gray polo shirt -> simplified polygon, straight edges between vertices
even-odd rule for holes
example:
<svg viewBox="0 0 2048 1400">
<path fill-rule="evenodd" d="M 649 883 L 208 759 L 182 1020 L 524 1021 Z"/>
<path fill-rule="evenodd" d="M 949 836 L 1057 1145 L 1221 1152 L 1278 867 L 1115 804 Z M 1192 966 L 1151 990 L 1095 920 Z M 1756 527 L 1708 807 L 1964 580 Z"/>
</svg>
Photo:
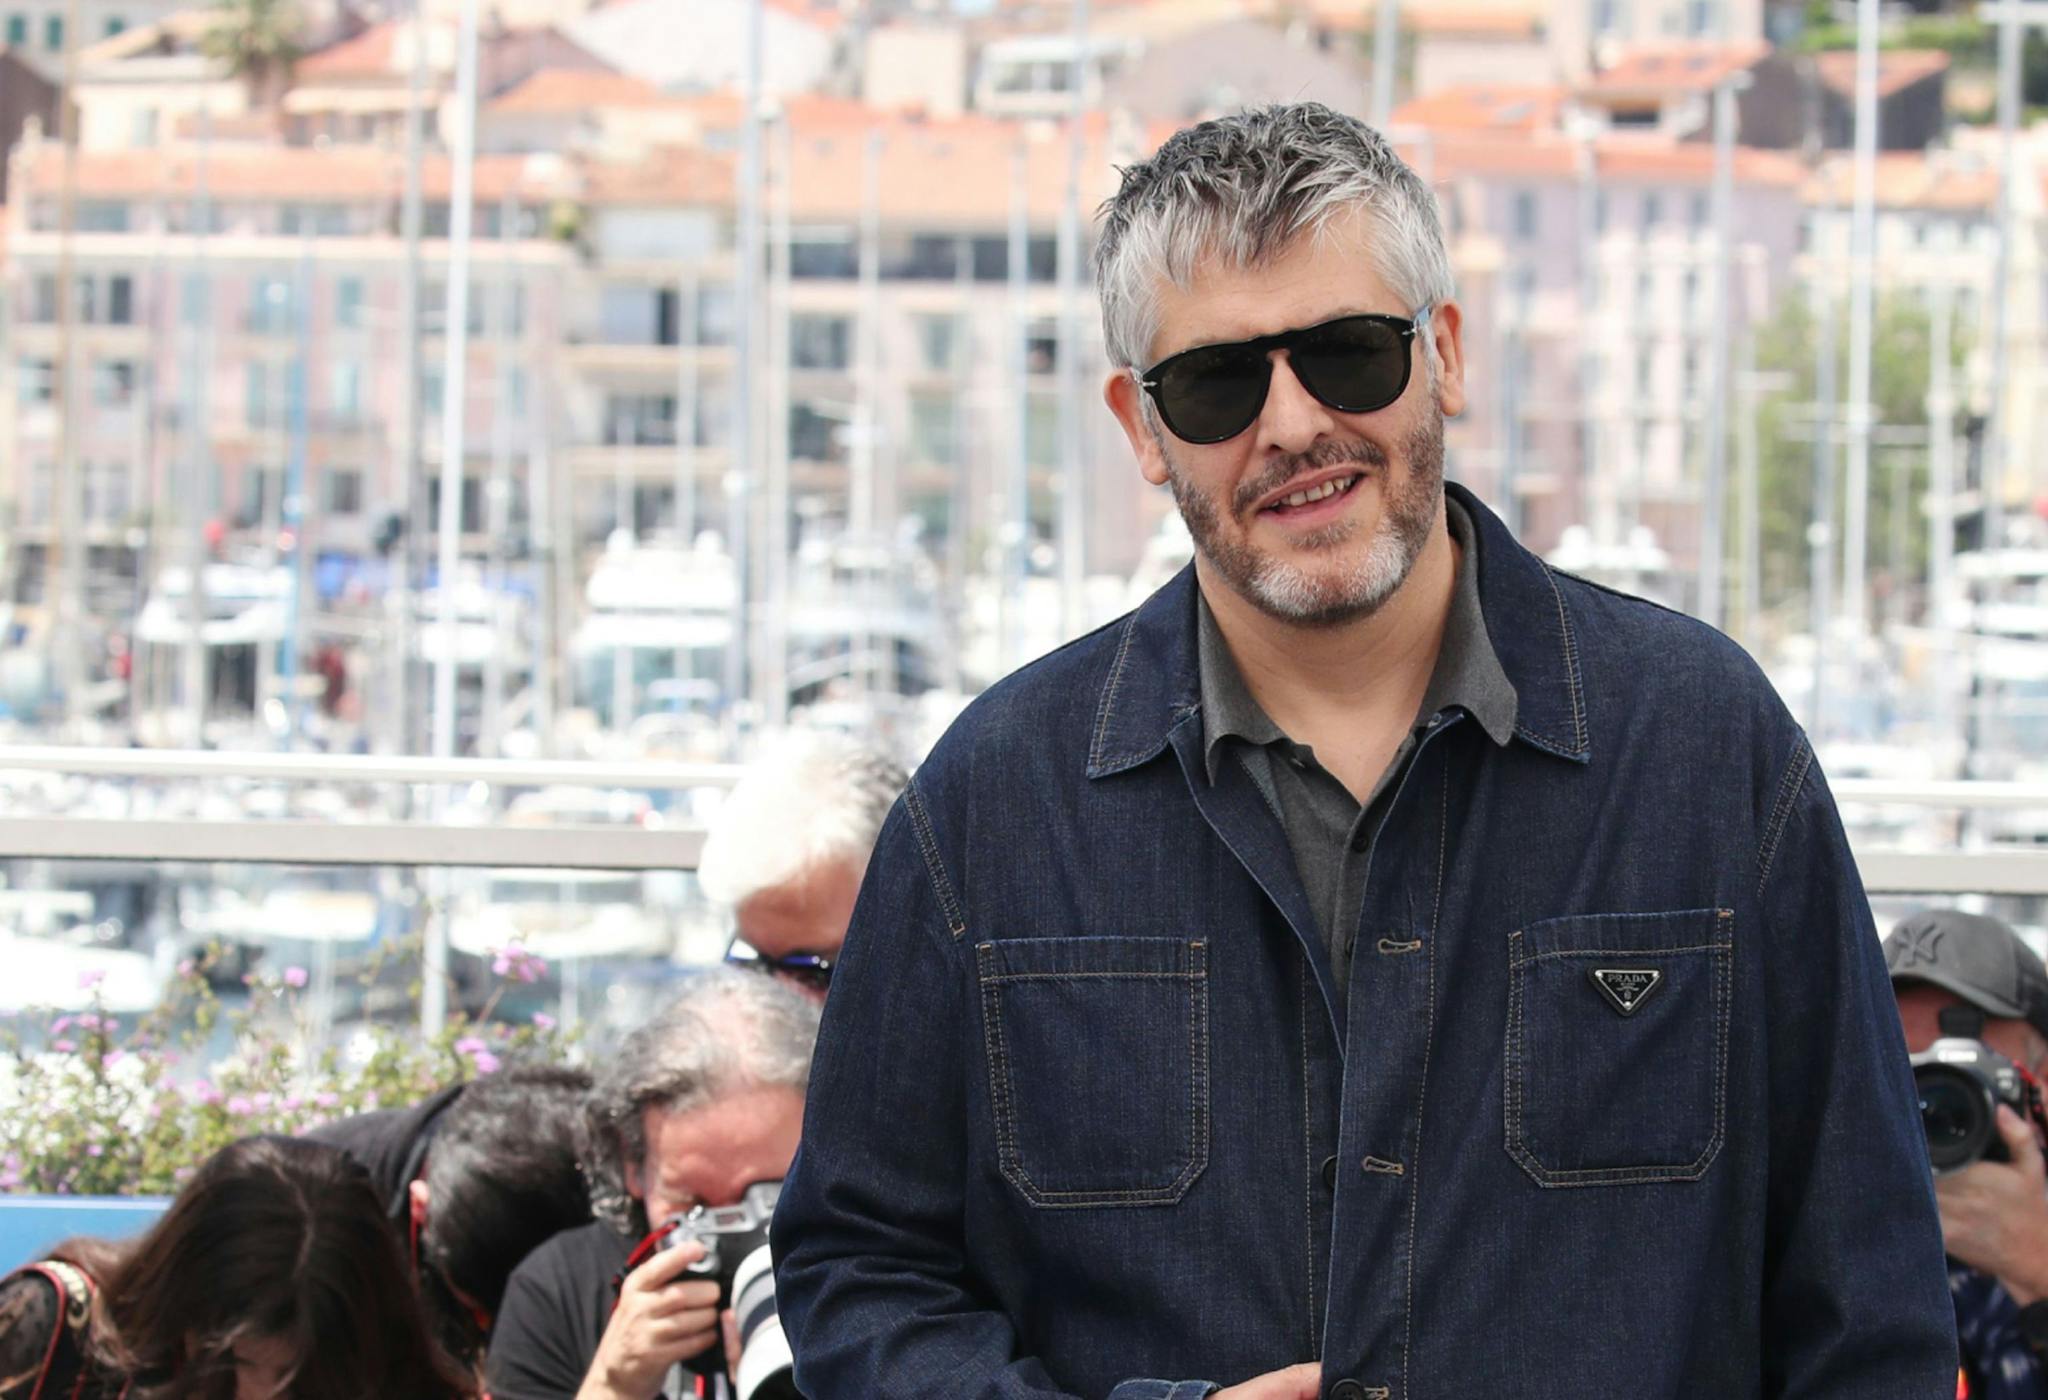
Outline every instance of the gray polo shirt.
<svg viewBox="0 0 2048 1400">
<path fill-rule="evenodd" d="M 1477 538 L 1463 507 L 1446 497 L 1447 524 L 1461 551 L 1454 593 L 1437 661 L 1414 723 L 1363 805 L 1318 761 L 1310 747 L 1293 741 L 1265 714 L 1247 688 L 1205 598 L 1199 602 L 1198 662 L 1208 779 L 1213 784 L 1223 761 L 1241 761 L 1280 819 L 1307 896 L 1330 954 L 1339 998 L 1344 997 L 1374 840 L 1387 807 L 1430 719 L 1450 708 L 1464 708 L 1496 744 L 1506 745 L 1514 730 L 1518 698 L 1491 645 L 1479 603 Z"/>
</svg>

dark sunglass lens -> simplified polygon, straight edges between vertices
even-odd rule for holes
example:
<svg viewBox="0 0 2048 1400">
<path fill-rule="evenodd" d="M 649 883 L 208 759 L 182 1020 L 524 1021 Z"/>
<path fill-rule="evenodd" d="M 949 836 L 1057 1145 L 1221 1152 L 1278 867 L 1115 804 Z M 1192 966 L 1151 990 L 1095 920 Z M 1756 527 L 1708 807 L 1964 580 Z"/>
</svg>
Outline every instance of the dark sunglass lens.
<svg viewBox="0 0 2048 1400">
<path fill-rule="evenodd" d="M 1157 399 L 1168 427 L 1184 440 L 1200 443 L 1221 441 L 1237 434 L 1251 423 L 1264 400 L 1271 366 L 1264 356 L 1219 347 L 1214 350 L 1199 350 L 1178 356 L 1162 370 Z"/>
<path fill-rule="evenodd" d="M 1328 324 L 1303 337 L 1291 352 L 1290 363 L 1303 385 L 1329 406 L 1348 412 L 1371 412 L 1392 403 L 1405 389 L 1409 365 L 1408 341 L 1395 326 L 1373 320 L 1349 319 Z"/>
</svg>

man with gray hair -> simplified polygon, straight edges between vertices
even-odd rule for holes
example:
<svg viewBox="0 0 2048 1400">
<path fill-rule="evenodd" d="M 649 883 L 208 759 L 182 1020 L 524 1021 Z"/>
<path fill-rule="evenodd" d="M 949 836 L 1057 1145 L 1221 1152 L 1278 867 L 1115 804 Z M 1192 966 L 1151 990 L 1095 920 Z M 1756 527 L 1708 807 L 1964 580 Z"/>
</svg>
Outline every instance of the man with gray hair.
<svg viewBox="0 0 2048 1400">
<path fill-rule="evenodd" d="M 876 837 L 906 777 L 900 765 L 850 737 L 826 731 L 792 735 L 750 767 L 712 817 L 699 863 L 698 881 L 709 898 L 732 911 L 735 930 L 727 961 L 781 979 L 817 1000 L 824 998 Z"/>
<path fill-rule="evenodd" d="M 802 1390 L 823 1399 L 1428 1400 L 1523 1394 L 1662 1400 L 1925 1400 L 1954 1391 L 1956 1355 L 1933 1198 L 1912 1083 L 1866 900 L 1810 745 L 1745 653 L 1694 620 L 1553 572 L 1443 469 L 1443 420 L 1466 404 L 1464 325 L 1431 192 L 1373 130 L 1324 106 L 1258 109 L 1183 130 L 1125 173 L 1095 248 L 1114 412 L 1148 481 L 1170 488 L 1197 546 L 1193 564 L 1129 616 L 1040 660 L 980 696 L 920 767 L 880 835 L 826 1012 L 802 1145 L 775 1219 L 779 1302 Z"/>
<path fill-rule="evenodd" d="M 704 1251 L 694 1243 L 656 1253 L 647 1242 L 666 1222 L 695 1208 L 739 1203 L 751 1185 L 782 1180 L 795 1150 L 817 1023 L 817 1005 L 773 980 L 722 967 L 692 976 L 663 1015 L 628 1035 L 600 1070 L 587 1100 L 580 1152 L 598 1219 L 541 1245 L 512 1275 L 487 1353 L 488 1388 L 497 1400 L 650 1400 L 676 1364 L 733 1342 L 720 1314 L 717 1283 L 685 1276 Z"/>
</svg>

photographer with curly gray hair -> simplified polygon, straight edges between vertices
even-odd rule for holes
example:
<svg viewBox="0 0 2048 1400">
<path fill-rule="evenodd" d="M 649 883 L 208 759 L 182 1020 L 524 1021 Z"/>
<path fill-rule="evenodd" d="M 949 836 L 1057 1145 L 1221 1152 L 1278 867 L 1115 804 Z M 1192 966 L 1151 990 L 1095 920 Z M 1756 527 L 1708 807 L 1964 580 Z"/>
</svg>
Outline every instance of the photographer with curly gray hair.
<svg viewBox="0 0 2048 1400">
<path fill-rule="evenodd" d="M 598 1220 L 557 1236 L 524 1260 L 508 1284 L 487 1360 L 489 1391 L 498 1400 L 650 1400 L 676 1364 L 732 1343 L 722 1324 L 717 1283 L 686 1277 L 689 1266 L 704 1255 L 699 1245 L 655 1250 L 649 1236 L 694 1207 L 733 1206 L 757 1183 L 781 1181 L 795 1152 L 818 1017 L 816 1005 L 776 980 L 722 967 L 690 977 L 662 1015 L 628 1035 L 598 1073 L 587 1101 L 580 1149 Z"/>
</svg>

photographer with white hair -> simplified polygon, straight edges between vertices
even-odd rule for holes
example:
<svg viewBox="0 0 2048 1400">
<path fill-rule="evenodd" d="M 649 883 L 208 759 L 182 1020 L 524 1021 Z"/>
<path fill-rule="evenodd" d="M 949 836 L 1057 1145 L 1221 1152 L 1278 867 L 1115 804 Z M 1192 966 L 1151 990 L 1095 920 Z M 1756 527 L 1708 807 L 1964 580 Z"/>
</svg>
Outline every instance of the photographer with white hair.
<svg viewBox="0 0 2048 1400">
<path fill-rule="evenodd" d="M 734 937 L 726 961 L 776 976 L 816 1000 L 823 1000 L 880 827 L 908 778 L 902 768 L 882 754 L 842 734 L 813 733 L 794 736 L 750 767 L 711 819 L 697 874 L 707 897 L 733 911 Z"/>
</svg>

